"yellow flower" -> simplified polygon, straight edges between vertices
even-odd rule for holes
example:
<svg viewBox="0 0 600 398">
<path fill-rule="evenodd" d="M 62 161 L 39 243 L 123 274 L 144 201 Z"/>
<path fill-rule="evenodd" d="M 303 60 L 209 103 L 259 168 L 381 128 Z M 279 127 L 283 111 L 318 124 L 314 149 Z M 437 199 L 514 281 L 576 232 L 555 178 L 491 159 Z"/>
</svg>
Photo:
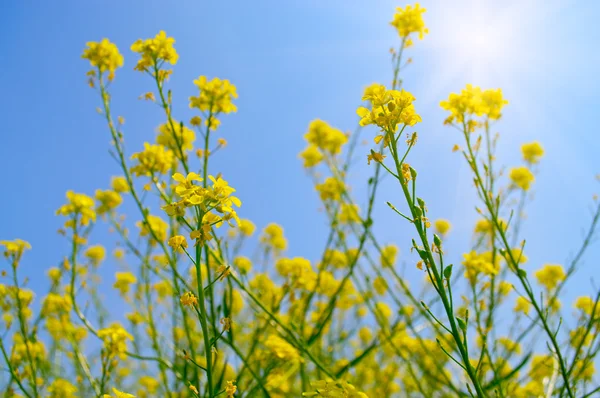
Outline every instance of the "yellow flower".
<svg viewBox="0 0 600 398">
<path fill-rule="evenodd" d="M 137 283 L 137 278 L 132 273 L 128 272 L 116 272 L 115 275 L 116 281 L 113 286 L 115 288 L 119 290 L 122 295 L 128 293 L 130 289 L 130 285 Z"/>
<path fill-rule="evenodd" d="M 50 398 L 75 398 L 78 391 L 76 387 L 66 380 L 58 378 L 54 380 L 48 388 L 48 393 L 50 394 Z"/>
<path fill-rule="evenodd" d="M 590 382 L 593 378 L 594 373 L 595 375 L 595 365 L 593 361 L 585 361 L 580 359 L 576 361 L 573 373 L 578 375 L 583 381 Z"/>
<path fill-rule="evenodd" d="M 95 195 L 96 200 L 98 200 L 99 204 L 95 211 L 99 214 L 103 214 L 108 212 L 118 207 L 122 202 L 122 198 L 118 192 L 111 190 L 96 190 Z"/>
<path fill-rule="evenodd" d="M 148 215 L 147 218 L 147 223 L 139 220 L 136 224 L 140 230 L 140 236 L 150 236 L 154 235 L 158 241 L 162 241 L 166 240 L 168 229 L 168 224 L 158 216 Z"/>
<path fill-rule="evenodd" d="M 271 223 L 265 227 L 259 240 L 264 244 L 278 252 L 285 250 L 287 247 L 287 240 L 284 236 L 283 228 L 279 224 Z"/>
<path fill-rule="evenodd" d="M 496 258 L 496 264 L 492 263 L 492 256 L 490 252 L 486 252 L 479 254 L 474 251 L 470 251 L 472 252 L 463 254 L 463 258 L 464 258 L 462 263 L 465 267 L 465 275 L 468 279 L 473 280 L 479 273 L 483 273 L 487 275 L 496 275 L 499 270 L 498 258 Z"/>
<path fill-rule="evenodd" d="M 255 231 L 256 227 L 254 223 L 251 221 L 247 219 L 240 219 L 239 228 L 240 232 L 244 235 L 249 237 L 253 235 Z"/>
<path fill-rule="evenodd" d="M 513 184 L 517 186 L 525 191 L 529 190 L 531 184 L 535 179 L 533 173 L 526 167 L 522 166 L 520 167 L 516 167 L 511 169 L 509 175 L 510 179 L 512 180 Z"/>
<path fill-rule="evenodd" d="M 437 231 L 438 232 L 442 235 L 446 235 L 450 230 L 451 229 L 451 225 L 449 221 L 445 219 L 436 219 L 438 220 L 434 221 L 434 226 Z"/>
<path fill-rule="evenodd" d="M 340 211 L 338 215 L 338 221 L 343 224 L 360 223 L 361 219 L 359 215 L 359 208 L 357 204 L 342 203 L 340 207 Z"/>
<path fill-rule="evenodd" d="M 522 296 L 518 296 L 520 297 L 517 297 L 515 306 L 513 310 L 518 313 L 520 312 L 526 315 L 528 315 L 532 304 L 524 297 Z"/>
<path fill-rule="evenodd" d="M 593 339 L 593 331 L 591 334 L 585 327 L 581 326 L 569 332 L 570 339 L 570 343 L 572 347 L 576 348 L 580 346 L 584 347 L 589 346 Z"/>
<path fill-rule="evenodd" d="M 307 168 L 311 168 L 319 164 L 323 159 L 323 154 L 319 150 L 319 148 L 315 145 L 308 145 L 305 150 L 301 152 L 299 156 L 305 161 L 303 167 Z"/>
<path fill-rule="evenodd" d="M 349 383 L 344 381 L 334 381 L 329 379 L 327 380 L 322 380 L 315 382 L 311 382 L 311 386 L 317 391 L 303 393 L 302 396 L 307 397 L 315 397 L 315 396 L 327 398 L 368 398 L 368 396 L 364 393 L 357 391 L 355 387 Z"/>
<path fill-rule="evenodd" d="M 416 112 L 413 103 L 415 97 L 409 92 L 402 90 L 386 90 L 385 86 L 378 84 L 374 84 L 366 88 L 362 99 L 371 102 L 371 109 L 360 107 L 356 110 L 361 119 L 359 123 L 362 127 L 373 123 L 386 132 L 391 133 L 396 132 L 399 126 L 407 125 L 412 126 L 421 121 L 421 117 Z M 387 135 L 384 139 L 388 140 Z"/>
<path fill-rule="evenodd" d="M 47 316 L 54 314 L 62 314 L 67 313 L 71 310 L 72 306 L 71 299 L 67 296 L 62 296 L 58 294 L 54 293 L 49 293 L 45 298 L 43 302 L 42 309 L 42 313 Z"/>
<path fill-rule="evenodd" d="M 540 158 L 544 155 L 544 150 L 540 143 L 536 141 L 524 144 L 521 146 L 521 150 L 523 158 L 526 162 L 533 164 L 538 163 Z"/>
<path fill-rule="evenodd" d="M 140 54 L 141 58 L 134 69 L 141 71 L 146 71 L 150 68 L 160 63 L 165 62 L 175 65 L 178 59 L 178 55 L 173 46 L 175 39 L 166 36 L 165 32 L 161 30 L 154 38 L 150 38 L 145 40 L 139 39 L 130 47 L 132 51 Z"/>
<path fill-rule="evenodd" d="M 332 154 L 336 154 L 340 153 L 342 145 L 346 144 L 348 137 L 342 131 L 331 126 L 326 122 L 317 118 L 310 123 L 308 131 L 304 136 L 305 140 L 310 144 L 309 148 L 315 147 L 319 150 Z M 312 157 L 319 158 L 316 154 Z M 314 152 L 314 148 L 309 150 Z"/>
<path fill-rule="evenodd" d="M 381 251 L 380 260 L 382 267 L 393 267 L 396 261 L 396 259 L 398 252 L 398 248 L 394 245 L 388 245 L 383 247 Z"/>
<path fill-rule="evenodd" d="M 580 296 L 582 297 L 578 297 L 574 305 L 575 308 L 580 310 L 589 316 L 591 316 L 594 311 L 595 302 L 594 301 L 590 296 Z M 600 307 L 595 310 L 596 312 L 600 311 Z"/>
<path fill-rule="evenodd" d="M 167 147 L 175 153 L 179 155 L 180 151 L 188 151 L 193 149 L 193 144 L 196 138 L 194 131 L 178 123 L 174 123 L 175 132 L 171 129 L 171 125 L 168 123 L 161 124 L 158 128 L 157 144 Z"/>
<path fill-rule="evenodd" d="M 426 9 L 420 7 L 420 3 L 416 3 L 414 6 L 408 5 L 404 8 L 398 7 L 394 16 L 394 18 L 391 24 L 397 30 L 400 37 L 407 37 L 412 33 L 416 33 L 419 35 L 419 39 L 423 39 L 424 35 L 428 33 L 428 30 L 425 26 L 423 15 L 426 11 Z"/>
<path fill-rule="evenodd" d="M 146 389 L 146 391 L 145 392 L 153 394 L 156 393 L 160 385 L 159 381 L 154 378 L 155 377 L 147 376 L 143 376 L 139 379 L 138 383 Z"/>
<path fill-rule="evenodd" d="M 377 277 L 373 282 L 373 286 L 376 292 L 381 295 L 385 294 L 387 290 L 387 283 L 384 278 L 381 277 Z"/>
<path fill-rule="evenodd" d="M 111 178 L 111 186 L 112 190 L 118 193 L 124 193 L 129 192 L 129 186 L 125 177 L 121 176 L 116 176 Z"/>
<path fill-rule="evenodd" d="M 135 398 L 135 396 L 131 394 L 127 393 L 121 391 L 116 389 L 117 388 L 112 388 L 112 389 L 114 396 L 112 396 L 108 394 L 104 394 L 103 397 L 104 398 Z"/>
<path fill-rule="evenodd" d="M 127 350 L 126 341 L 128 340 L 133 341 L 133 337 L 118 323 L 113 323 L 110 327 L 98 330 L 98 337 L 102 340 L 104 345 L 103 348 L 107 356 L 113 356 L 118 355 L 121 359 L 125 359 L 125 353 Z"/>
<path fill-rule="evenodd" d="M 235 380 L 229 380 L 228 382 L 227 380 L 227 385 L 225 389 L 226 395 L 227 398 L 233 398 L 237 390 L 237 386 L 233 383 L 235 383 Z"/>
<path fill-rule="evenodd" d="M 491 233 L 493 230 L 493 225 L 489 220 L 485 219 L 481 219 L 477 221 L 474 229 L 475 233 Z"/>
<path fill-rule="evenodd" d="M 252 268 L 252 264 L 251 260 L 247 257 L 243 256 L 237 256 L 233 261 L 234 266 L 238 269 L 241 274 L 247 274 Z"/>
<path fill-rule="evenodd" d="M 4 240 L 0 241 L 0 246 L 3 246 L 7 249 L 3 252 L 6 257 L 13 256 L 17 260 L 19 260 L 25 250 L 31 249 L 31 245 L 26 241 L 20 239 L 16 239 L 12 241 Z"/>
<path fill-rule="evenodd" d="M 559 282 L 564 281 L 566 277 L 563 267 L 561 265 L 549 264 L 545 264 L 544 267 L 536 272 L 535 275 L 539 283 L 545 287 L 549 291 L 553 289 L 557 286 Z"/>
<path fill-rule="evenodd" d="M 508 353 L 514 353 L 520 355 L 521 353 L 521 345 L 517 342 L 514 341 L 509 338 L 505 337 L 500 337 L 497 339 L 497 343 L 504 348 L 504 350 Z"/>
<path fill-rule="evenodd" d="M 445 123 L 466 123 L 469 121 L 473 121 L 468 128 L 470 132 L 478 123 L 472 120 L 473 116 L 484 117 L 491 120 L 496 120 L 500 118 L 502 109 L 509 102 L 503 98 L 501 89 L 492 89 L 482 91 L 480 87 L 475 87 L 467 83 L 465 90 L 464 88 L 460 94 L 451 93 L 447 101 L 441 101 L 440 106 L 444 109 L 450 111 L 451 115 L 446 119 Z"/>
<path fill-rule="evenodd" d="M 72 191 L 68 191 L 66 195 L 68 203 L 60 207 L 56 212 L 57 215 L 69 216 L 73 216 L 73 219 L 66 222 L 64 227 L 69 227 L 74 226 L 74 220 L 78 220 L 80 225 L 87 226 L 90 221 L 95 221 L 96 219 L 95 204 L 94 199 L 84 194 L 76 193 Z"/>
<path fill-rule="evenodd" d="M 382 302 L 377 302 L 375 305 L 375 314 L 380 320 L 380 322 L 385 323 L 389 322 L 389 318 L 390 319 L 392 315 L 392 311 L 390 308 L 386 303 Z"/>
<path fill-rule="evenodd" d="M 200 76 L 194 83 L 200 91 L 199 95 L 196 97 L 193 96 L 189 98 L 190 102 L 190 108 L 196 108 L 202 111 L 209 112 L 214 115 L 221 113 L 227 114 L 237 111 L 237 107 L 233 104 L 232 100 L 238 97 L 236 87 L 227 80 L 223 80 L 216 78 L 209 81 L 206 76 Z M 210 120 L 206 120 L 208 124 L 212 124 Z"/>
<path fill-rule="evenodd" d="M 339 201 L 342 195 L 346 188 L 343 182 L 336 178 L 332 177 L 328 177 L 322 184 L 316 184 L 315 188 L 319 192 L 321 200 L 326 201 L 326 200 Z"/>
<path fill-rule="evenodd" d="M 187 241 L 185 237 L 181 235 L 175 235 L 168 240 L 168 245 L 178 251 L 182 251 L 188 247 L 188 245 Z"/>
<path fill-rule="evenodd" d="M 97 68 L 102 73 L 109 71 L 109 80 L 113 80 L 115 71 L 118 67 L 122 67 L 124 60 L 116 45 L 105 38 L 100 42 L 90 42 L 86 43 L 87 48 L 83 52 L 82 58 L 89 60 L 92 67 Z"/>
<path fill-rule="evenodd" d="M 280 360 L 288 362 L 298 362 L 302 360 L 296 348 L 291 345 L 287 341 L 276 335 L 270 335 L 265 343 L 266 348 L 271 352 L 274 357 Z"/>
<path fill-rule="evenodd" d="M 175 159 L 173 152 L 162 145 L 152 145 L 146 142 L 144 145 L 144 149 L 142 152 L 134 153 L 131 157 L 132 160 L 137 160 L 138 163 L 131 168 L 131 173 L 137 176 L 151 176 L 154 174 L 163 174 L 168 172 L 171 168 Z"/>
<path fill-rule="evenodd" d="M 194 306 L 198 304 L 198 300 L 196 296 L 191 292 L 186 292 L 181 296 L 180 301 L 182 305 L 187 306 Z"/>
<path fill-rule="evenodd" d="M 367 155 L 367 164 L 370 165 L 371 161 L 375 161 L 377 163 L 382 163 L 386 156 L 379 152 L 374 152 L 376 151 L 371 150 L 371 153 Z"/>
</svg>

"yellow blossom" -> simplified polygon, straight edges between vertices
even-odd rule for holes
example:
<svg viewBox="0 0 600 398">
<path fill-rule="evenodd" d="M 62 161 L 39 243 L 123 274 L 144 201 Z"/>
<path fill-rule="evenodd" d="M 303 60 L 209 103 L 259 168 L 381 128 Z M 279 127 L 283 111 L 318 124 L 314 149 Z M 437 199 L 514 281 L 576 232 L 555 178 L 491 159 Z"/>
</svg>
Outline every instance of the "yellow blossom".
<svg viewBox="0 0 600 398">
<path fill-rule="evenodd" d="M 396 261 L 396 259 L 398 252 L 398 248 L 394 245 L 387 245 L 382 248 L 380 258 L 380 262 L 383 268 L 384 267 L 393 267 Z"/>
<path fill-rule="evenodd" d="M 299 157 L 303 159 L 305 168 L 311 168 L 319 164 L 323 160 L 324 156 L 316 145 L 308 145 L 306 149 L 299 154 Z"/>
<path fill-rule="evenodd" d="M 594 311 L 595 302 L 594 301 L 590 296 L 582 296 L 578 297 L 574 305 L 575 308 L 580 310 L 584 313 L 589 316 L 591 316 Z M 600 308 L 596 308 L 595 311 L 597 314 L 600 310 Z"/>
<path fill-rule="evenodd" d="M 254 223 L 251 221 L 247 219 L 240 219 L 239 228 L 240 232 L 244 235 L 249 237 L 253 235 L 255 231 L 256 227 Z"/>
<path fill-rule="evenodd" d="M 284 236 L 283 228 L 279 224 L 271 223 L 265 227 L 259 240 L 264 244 L 278 252 L 285 250 L 287 247 L 287 240 Z"/>
<path fill-rule="evenodd" d="M 387 133 L 395 133 L 399 126 L 407 125 L 412 126 L 421 121 L 421 117 L 416 112 L 413 103 L 415 97 L 409 92 L 402 90 L 387 90 L 384 85 L 374 84 L 365 89 L 363 100 L 368 100 L 371 104 L 371 109 L 360 107 L 356 110 L 361 119 L 359 123 L 362 127 L 371 124 L 375 124 Z"/>
<path fill-rule="evenodd" d="M 426 11 L 426 9 L 422 8 L 418 2 L 414 6 L 408 5 L 404 8 L 398 7 L 394 16 L 394 18 L 391 24 L 398 32 L 399 36 L 403 38 L 407 37 L 412 33 L 418 33 L 419 39 L 423 39 L 424 35 L 428 33 L 428 30 L 425 26 L 423 15 Z"/>
<path fill-rule="evenodd" d="M 309 148 L 313 147 L 330 154 L 336 154 L 340 153 L 342 145 L 346 144 L 348 137 L 342 131 L 331 126 L 326 122 L 317 118 L 310 123 L 308 131 L 304 136 L 305 140 L 310 144 Z"/>
<path fill-rule="evenodd" d="M 276 335 L 271 335 L 266 339 L 265 345 L 269 351 L 273 354 L 273 356 L 280 360 L 288 362 L 298 362 L 302 360 L 297 349 L 287 342 L 287 341 Z"/>
<path fill-rule="evenodd" d="M 544 149 L 538 141 L 534 141 L 534 142 L 523 144 L 521 148 L 522 155 L 524 160 L 528 163 L 534 164 L 539 162 L 539 160 L 544 154 Z"/>
<path fill-rule="evenodd" d="M 467 84 L 465 89 L 462 90 L 460 94 L 451 93 L 448 100 L 440 102 L 440 106 L 444 109 L 450 111 L 451 115 L 446 119 L 445 123 L 453 123 L 455 122 L 462 123 L 474 122 L 468 128 L 469 133 L 477 123 L 473 119 L 475 116 L 487 118 L 491 120 L 496 120 L 500 118 L 502 109 L 509 102 L 503 98 L 501 89 L 493 89 L 481 91 L 481 88 Z"/>
<path fill-rule="evenodd" d="M 235 383 L 235 380 L 228 380 L 227 383 L 225 390 L 226 394 L 226 398 L 233 398 L 237 390 L 237 386 L 233 383 Z"/>
<path fill-rule="evenodd" d="M 114 78 L 114 74 L 117 68 L 123 66 L 123 57 L 120 53 L 116 45 L 105 38 L 99 42 L 90 42 L 86 43 L 87 48 L 83 52 L 82 58 L 89 60 L 92 67 L 96 68 L 101 72 L 99 73 L 109 72 L 108 80 L 112 80 Z"/>
<path fill-rule="evenodd" d="M 124 193 L 129 192 L 129 186 L 125 177 L 121 176 L 116 176 L 111 178 L 111 186 L 112 190 L 118 193 Z"/>
<path fill-rule="evenodd" d="M 168 230 L 168 224 L 164 220 L 157 216 L 151 215 L 147 215 L 147 222 L 142 221 L 138 221 L 136 224 L 139 229 L 140 227 L 140 236 L 150 236 L 154 237 L 159 241 L 163 241 L 166 239 Z"/>
<path fill-rule="evenodd" d="M 234 258 L 233 262 L 234 266 L 238 269 L 241 274 L 248 274 L 252 267 L 252 263 L 250 259 L 248 257 L 242 256 L 238 256 Z"/>
<path fill-rule="evenodd" d="M 200 76 L 194 83 L 200 91 L 198 97 L 190 96 L 190 108 L 196 108 L 202 111 L 210 112 L 213 115 L 221 113 L 231 113 L 237 111 L 237 107 L 233 104 L 232 100 L 238 97 L 236 87 L 227 80 L 223 80 L 216 78 L 209 81 L 206 76 Z"/>
<path fill-rule="evenodd" d="M 359 223 L 361 220 L 359 213 L 359 208 L 357 204 L 342 203 L 340 207 L 340 211 L 338 217 L 338 221 L 343 224 Z"/>
<path fill-rule="evenodd" d="M 108 212 L 114 209 L 119 206 L 122 202 L 122 198 L 118 192 L 111 190 L 96 190 L 95 195 L 96 200 L 98 200 L 99 204 L 95 211 L 99 214 L 103 214 Z"/>
<path fill-rule="evenodd" d="M 370 165 L 371 161 L 375 161 L 377 163 L 382 163 L 386 156 L 379 152 L 376 152 L 372 150 L 370 154 L 368 155 L 367 156 L 367 164 Z"/>
<path fill-rule="evenodd" d="M 434 226 L 438 233 L 442 235 L 446 235 L 450 230 L 451 229 L 451 225 L 449 221 L 445 219 L 438 219 L 434 221 Z"/>
<path fill-rule="evenodd" d="M 539 283 L 543 286 L 549 291 L 554 289 L 558 284 L 560 282 L 564 281 L 566 277 L 563 267 L 561 265 L 551 264 L 546 264 L 541 270 L 536 271 L 535 275 Z"/>
<path fill-rule="evenodd" d="M 104 345 L 103 348 L 107 356 L 113 356 L 118 355 L 121 359 L 125 359 L 125 353 L 127 350 L 126 341 L 128 340 L 133 341 L 133 337 L 118 323 L 113 323 L 112 325 L 106 328 L 98 330 L 98 337 L 102 340 Z"/>
<path fill-rule="evenodd" d="M 319 193 L 321 200 L 326 201 L 326 200 L 339 201 L 343 193 L 346 189 L 344 183 L 338 179 L 333 177 L 327 177 L 323 183 L 314 185 L 316 189 Z"/>
<path fill-rule="evenodd" d="M 181 296 L 180 301 L 182 305 L 187 306 L 194 306 L 198 304 L 198 300 L 196 296 L 191 292 L 186 292 Z"/>
<path fill-rule="evenodd" d="M 47 398 L 75 398 L 78 390 L 75 386 L 68 381 L 67 380 L 58 378 L 53 381 L 48 388 L 48 393 L 51 395 Z"/>
<path fill-rule="evenodd" d="M 140 54 L 141 58 L 134 69 L 141 71 L 147 71 L 159 63 L 166 62 L 175 65 L 178 59 L 178 55 L 173 46 L 175 39 L 166 36 L 165 32 L 161 30 L 154 38 L 150 38 L 145 40 L 139 39 L 130 47 L 132 51 Z"/>
<path fill-rule="evenodd" d="M 533 173 L 526 167 L 523 166 L 519 167 L 515 167 L 510 170 L 509 176 L 513 184 L 517 186 L 525 191 L 529 190 L 531 184 L 535 179 Z"/>
<path fill-rule="evenodd" d="M 181 151 L 188 151 L 193 149 L 193 144 L 196 138 L 194 131 L 178 123 L 173 123 L 174 131 L 171 127 L 171 123 L 167 122 L 160 125 L 158 128 L 159 133 L 156 140 L 157 144 L 161 145 L 171 150 L 176 154 L 180 154 Z"/>
<path fill-rule="evenodd" d="M 175 159 L 173 152 L 162 145 L 152 145 L 146 142 L 144 145 L 144 149 L 142 152 L 134 153 L 131 157 L 132 160 L 137 160 L 137 163 L 131 169 L 131 173 L 137 176 L 151 176 L 155 174 L 163 174 L 168 172 L 171 168 Z"/>
<path fill-rule="evenodd" d="M 0 245 L 5 247 L 4 255 L 7 257 L 12 256 L 16 259 L 19 260 L 25 250 L 31 249 L 31 245 L 26 241 L 20 239 L 16 239 L 12 241 L 4 240 L 0 241 Z"/>
<path fill-rule="evenodd" d="M 168 240 L 168 245 L 178 251 L 182 251 L 188 247 L 188 245 L 187 241 L 185 237 L 181 235 L 175 235 Z"/>
<path fill-rule="evenodd" d="M 105 394 L 104 393 L 103 398 L 135 398 L 135 396 L 131 394 L 127 393 L 121 391 L 116 389 L 117 388 L 112 388 L 112 390 L 114 395 Z"/>
<path fill-rule="evenodd" d="M 74 226 L 74 220 L 78 221 L 80 225 L 87 226 L 90 222 L 96 220 L 95 204 L 94 199 L 84 194 L 76 193 L 72 191 L 67 191 L 66 196 L 69 202 L 66 204 L 61 206 L 56 212 L 57 215 L 70 216 L 74 218 L 65 223 L 65 227 Z"/>
<path fill-rule="evenodd" d="M 115 275 L 116 281 L 113 286 L 115 288 L 119 290 L 122 295 L 123 295 L 129 292 L 131 284 L 137 283 L 137 279 L 132 273 L 128 272 L 116 272 Z"/>
</svg>

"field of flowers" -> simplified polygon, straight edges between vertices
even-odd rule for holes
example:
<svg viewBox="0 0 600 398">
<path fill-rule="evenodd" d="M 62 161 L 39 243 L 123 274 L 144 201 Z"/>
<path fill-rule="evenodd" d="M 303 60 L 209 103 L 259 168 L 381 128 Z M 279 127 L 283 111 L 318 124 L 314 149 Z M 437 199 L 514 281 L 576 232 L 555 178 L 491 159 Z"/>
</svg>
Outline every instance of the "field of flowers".
<svg viewBox="0 0 600 398">
<path fill-rule="evenodd" d="M 521 144 L 522 164 L 505 169 L 495 158 L 506 100 L 501 89 L 465 85 L 462 91 L 440 98 L 448 133 L 457 136 L 453 151 L 464 160 L 470 172 L 480 218 L 474 227 L 472 243 L 453 264 L 445 255 L 444 241 L 453 228 L 447 219 L 431 219 L 417 170 L 411 166 L 411 158 L 422 155 L 416 128 L 422 120 L 413 94 L 403 89 L 403 69 L 411 67 L 410 49 L 427 38 L 426 10 L 417 4 L 398 8 L 390 21 L 398 41 L 392 44 L 389 84 L 371 84 L 357 100 L 357 130 L 349 134 L 317 118 L 306 127 L 306 147 L 298 153 L 319 197 L 328 229 L 320 258 L 286 257 L 287 240 L 282 226 L 271 222 L 259 231 L 252 221 L 243 217 L 242 202 L 223 174 L 211 167 L 213 157 L 227 157 L 226 143 L 218 131 L 237 112 L 235 82 L 200 75 L 194 82 L 198 93 L 187 100 L 196 115 L 189 120 L 175 119 L 174 104 L 184 102 L 168 87 L 174 64 L 180 62 L 174 39 L 162 31 L 152 38 L 136 40 L 129 49 L 137 71 L 147 77 L 147 91 L 139 99 L 156 104 L 164 119 L 154 141 L 129 152 L 123 119 L 113 105 L 111 87 L 116 84 L 125 56 L 108 38 L 86 44 L 82 57 L 91 67 L 86 77 L 111 141 L 109 152 L 122 172 L 92 194 L 67 191 L 64 204 L 55 212 L 64 222 L 59 232 L 71 247 L 60 266 L 46 270 L 50 290 L 33 292 L 20 273 L 32 245 L 14 236 L 0 242 L 4 256 L 0 288 L 2 372 L 0 383 L 2 397 L 57 398 L 80 397 L 353 397 L 600 397 L 595 371 L 600 345 L 600 294 L 579 297 L 573 302 L 563 302 L 561 295 L 593 242 L 600 213 L 600 203 L 595 197 L 593 215 L 581 224 L 586 233 L 569 264 L 528 264 L 526 240 L 519 232 L 545 149 L 539 141 Z M 373 229 L 373 209 L 377 203 L 387 203 L 389 218 L 411 227 L 411 235 L 398 237 L 397 245 L 382 241 Z M 397 260 L 400 246 L 410 248 L 407 263 L 423 275 L 423 286 L 410 286 Z M 353 181 L 347 172 L 356 157 L 370 166 L 369 181 Z M 116 246 L 98 244 L 92 233 L 99 229 L 110 230 L 120 241 Z M 385 183 L 399 188 L 397 197 L 382 197 L 377 190 Z M 107 294 L 119 295 L 120 308 L 106 308 L 103 298 Z M 354 197 L 352 184 L 367 185 L 367 201 Z M 101 266 L 119 270 L 110 281 L 98 277 Z M 126 216 L 119 210 L 126 201 L 138 211 Z M 267 195 L 266 190 L 258 189 L 254 195 Z"/>
</svg>

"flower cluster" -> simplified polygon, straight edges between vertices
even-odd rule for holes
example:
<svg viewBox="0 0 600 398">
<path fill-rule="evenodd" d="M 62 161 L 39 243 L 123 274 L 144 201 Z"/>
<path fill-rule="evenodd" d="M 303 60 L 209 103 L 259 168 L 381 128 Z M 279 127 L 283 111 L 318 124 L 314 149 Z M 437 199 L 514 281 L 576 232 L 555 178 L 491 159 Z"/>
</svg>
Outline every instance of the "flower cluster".
<svg viewBox="0 0 600 398">
<path fill-rule="evenodd" d="M 340 153 L 342 146 L 348 141 L 348 136 L 338 129 L 333 127 L 323 120 L 317 119 L 311 122 L 307 131 L 304 137 L 308 144 L 307 148 L 299 155 L 304 161 L 304 167 L 310 168 L 316 166 L 323 160 L 325 155 L 332 156 Z"/>
<path fill-rule="evenodd" d="M 446 124 L 459 123 L 466 123 L 471 125 L 470 130 L 477 126 L 477 122 L 472 118 L 476 117 L 483 117 L 488 120 L 496 120 L 500 118 L 502 109 L 509 102 L 503 98 L 502 89 L 497 89 L 481 90 L 481 88 L 467 84 L 465 88 L 459 93 L 451 93 L 448 99 L 439 104 L 445 110 L 449 111 L 451 114 L 445 121 Z"/>
<path fill-rule="evenodd" d="M 535 177 L 531 171 L 526 167 L 523 166 L 519 167 L 515 167 L 510 170 L 509 176 L 513 184 L 523 190 L 528 191 L 531 185 L 534 181 Z"/>
<path fill-rule="evenodd" d="M 144 145 L 144 149 L 142 152 L 134 153 L 131 157 L 132 160 L 137 160 L 137 164 L 131 167 L 131 173 L 137 176 L 154 176 L 158 174 L 166 174 L 171 168 L 175 160 L 174 154 L 172 150 L 166 148 L 162 145 L 153 145 L 146 142 Z"/>
<path fill-rule="evenodd" d="M 196 108 L 203 112 L 207 112 L 208 116 L 205 122 L 206 126 L 210 129 L 215 129 L 220 125 L 220 121 L 215 116 L 222 113 L 227 114 L 237 112 L 237 107 L 232 101 L 238 97 L 235 85 L 231 84 L 229 80 L 225 79 L 214 78 L 209 81 L 206 76 L 201 76 L 193 82 L 200 91 L 198 96 L 190 96 L 189 103 L 190 108 Z"/>
<path fill-rule="evenodd" d="M 127 340 L 133 341 L 133 337 L 124 329 L 122 325 L 118 323 L 115 323 L 106 328 L 98 330 L 98 337 L 104 342 L 103 349 L 106 355 L 109 357 L 119 356 L 121 359 L 125 359 L 125 353 L 127 350 Z"/>
<path fill-rule="evenodd" d="M 182 124 L 174 124 L 172 128 L 169 122 L 162 124 L 157 128 L 159 133 L 156 140 L 157 144 L 161 145 L 171 150 L 175 153 L 179 153 L 181 151 L 188 151 L 193 149 L 194 145 L 193 145 L 196 138 L 194 131 L 186 127 Z"/>
<path fill-rule="evenodd" d="M 141 58 L 136 65 L 135 69 L 139 71 L 148 71 L 152 67 L 157 67 L 163 63 L 170 63 L 171 65 L 175 65 L 178 59 L 178 55 L 173 45 L 176 41 L 171 37 L 167 37 L 166 32 L 161 30 L 154 38 L 150 38 L 145 40 L 139 39 L 130 47 L 132 51 L 140 54 Z"/>
<path fill-rule="evenodd" d="M 84 194 L 69 191 L 65 194 L 69 202 L 61 206 L 56 212 L 55 214 L 72 217 L 65 223 L 65 227 L 75 227 L 77 222 L 79 225 L 86 226 L 91 222 L 96 222 L 95 200 Z"/>
<path fill-rule="evenodd" d="M 371 108 L 359 107 L 356 113 L 361 117 L 360 124 L 362 126 L 373 124 L 378 126 L 386 133 L 393 134 L 398 130 L 399 126 L 412 126 L 421 121 L 421 117 L 417 114 L 413 104 L 415 97 L 407 91 L 387 90 L 385 86 L 378 84 L 373 84 L 365 89 L 362 99 L 370 102 Z M 390 139 L 387 136 L 386 140 Z"/>
<path fill-rule="evenodd" d="M 428 33 L 428 30 L 423 19 L 423 15 L 426 11 L 426 9 L 421 7 L 417 2 L 414 6 L 408 5 L 404 8 L 398 7 L 391 23 L 391 24 L 397 31 L 400 37 L 407 38 L 412 33 L 418 34 L 420 39 L 424 39 L 424 35 Z"/>
<path fill-rule="evenodd" d="M 108 79 L 113 80 L 116 69 L 123 66 L 124 60 L 116 45 L 105 38 L 99 42 L 90 42 L 86 43 L 87 48 L 83 52 L 82 58 L 89 60 L 92 67 L 97 68 L 100 74 L 109 71 Z"/>
</svg>

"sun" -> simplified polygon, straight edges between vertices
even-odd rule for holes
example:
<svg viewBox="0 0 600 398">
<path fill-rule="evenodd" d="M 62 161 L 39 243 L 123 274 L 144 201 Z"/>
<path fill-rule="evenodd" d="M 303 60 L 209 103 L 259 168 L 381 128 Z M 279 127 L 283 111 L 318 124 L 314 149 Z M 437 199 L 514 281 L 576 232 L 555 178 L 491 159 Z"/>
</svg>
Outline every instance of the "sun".
<svg viewBox="0 0 600 398">
<path fill-rule="evenodd" d="M 428 100 L 439 99 L 442 90 L 458 90 L 468 83 L 489 88 L 500 87 L 507 88 L 514 80 L 515 76 L 537 72 L 526 69 L 540 53 L 547 50 L 534 46 L 531 36 L 542 23 L 544 16 L 559 10 L 565 5 L 560 1 L 552 6 L 544 6 L 540 0 L 525 2 L 516 1 L 499 2 L 479 0 L 455 0 L 451 2 L 442 1 L 427 7 L 426 22 L 430 32 L 422 44 L 427 52 L 435 69 L 435 75 L 429 80 L 424 94 Z"/>
</svg>

